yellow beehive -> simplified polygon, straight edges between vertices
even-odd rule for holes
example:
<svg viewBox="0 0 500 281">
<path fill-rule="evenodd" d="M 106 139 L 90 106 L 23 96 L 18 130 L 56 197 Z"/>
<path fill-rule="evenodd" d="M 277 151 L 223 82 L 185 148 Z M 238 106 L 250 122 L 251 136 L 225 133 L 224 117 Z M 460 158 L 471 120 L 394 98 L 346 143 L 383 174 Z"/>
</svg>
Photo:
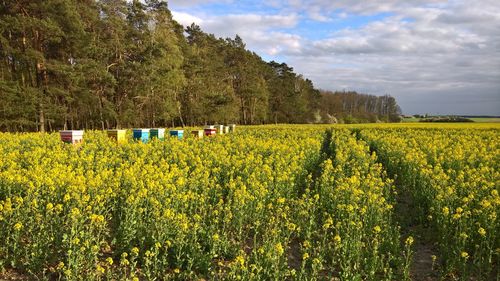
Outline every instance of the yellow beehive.
<svg viewBox="0 0 500 281">
<path fill-rule="evenodd" d="M 203 138 L 204 134 L 204 130 L 192 130 L 191 133 L 192 134 L 194 138 Z"/>
<path fill-rule="evenodd" d="M 113 130 L 108 130 L 107 133 L 108 137 L 118 142 L 122 142 L 126 141 L 126 130 L 122 129 L 123 130 L 117 129 L 111 129 Z"/>
</svg>

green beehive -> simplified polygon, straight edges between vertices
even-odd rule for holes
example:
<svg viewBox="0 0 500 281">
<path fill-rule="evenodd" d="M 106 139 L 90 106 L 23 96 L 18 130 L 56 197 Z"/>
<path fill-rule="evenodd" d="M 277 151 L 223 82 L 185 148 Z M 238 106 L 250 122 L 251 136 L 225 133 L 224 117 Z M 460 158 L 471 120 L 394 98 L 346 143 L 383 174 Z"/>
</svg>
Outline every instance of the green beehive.
<svg viewBox="0 0 500 281">
<path fill-rule="evenodd" d="M 156 138 L 160 140 L 164 140 L 165 136 L 165 129 L 161 128 L 150 129 L 150 137 L 151 139 Z"/>
</svg>

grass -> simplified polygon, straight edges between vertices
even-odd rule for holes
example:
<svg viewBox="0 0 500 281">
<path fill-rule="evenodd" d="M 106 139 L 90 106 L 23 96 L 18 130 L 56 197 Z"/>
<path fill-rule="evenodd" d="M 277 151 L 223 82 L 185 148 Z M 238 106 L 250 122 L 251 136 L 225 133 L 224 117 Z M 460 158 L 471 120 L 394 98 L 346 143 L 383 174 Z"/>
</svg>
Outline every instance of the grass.
<svg viewBox="0 0 500 281">
<path fill-rule="evenodd" d="M 498 123 L 500 122 L 500 118 L 468 118 L 470 119 L 474 121 L 474 122 L 483 123 Z"/>
</svg>

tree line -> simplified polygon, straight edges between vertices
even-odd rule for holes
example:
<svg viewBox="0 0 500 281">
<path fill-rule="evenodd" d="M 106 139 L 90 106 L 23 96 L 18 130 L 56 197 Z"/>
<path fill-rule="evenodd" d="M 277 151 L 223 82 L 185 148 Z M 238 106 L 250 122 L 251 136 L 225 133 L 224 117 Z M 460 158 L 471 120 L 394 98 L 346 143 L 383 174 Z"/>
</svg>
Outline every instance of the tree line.
<svg viewBox="0 0 500 281">
<path fill-rule="evenodd" d="M 395 98 L 389 95 L 379 96 L 364 94 L 360 94 L 354 91 L 330 92 L 332 91 L 321 91 L 322 96 L 321 111 L 323 120 L 328 120 L 334 118 L 344 123 L 389 122 L 401 122 L 401 110 L 396 101 Z"/>
<path fill-rule="evenodd" d="M 185 28 L 173 20 L 166 1 L 154 0 L 139 1 L 111 0 L 0 0 L 0 131 L 49 131 L 61 129 L 98 129 L 136 127 L 190 126 L 212 123 L 260 124 L 267 123 L 320 123 L 340 121 L 394 121 L 400 110 L 392 96 L 378 97 L 349 92 L 330 93 L 316 89 L 311 81 L 296 73 L 286 63 L 266 62 L 256 54 L 248 50 L 241 38 L 217 38 L 212 34 L 207 34 L 194 24 Z"/>
</svg>

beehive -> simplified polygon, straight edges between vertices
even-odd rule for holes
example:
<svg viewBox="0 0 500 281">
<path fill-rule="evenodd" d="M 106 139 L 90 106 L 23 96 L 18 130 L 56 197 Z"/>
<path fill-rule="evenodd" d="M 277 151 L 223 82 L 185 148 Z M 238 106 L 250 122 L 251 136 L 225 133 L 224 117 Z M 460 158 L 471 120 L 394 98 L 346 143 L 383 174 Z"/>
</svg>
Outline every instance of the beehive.
<svg viewBox="0 0 500 281">
<path fill-rule="evenodd" d="M 229 133 L 230 129 L 230 128 L 231 127 L 227 126 L 222 127 L 225 129 L 223 131 L 224 133 L 225 134 Z"/>
<path fill-rule="evenodd" d="M 215 128 L 211 129 L 206 129 L 208 128 L 204 129 L 204 135 L 207 136 L 215 136 L 216 134 L 216 130 Z"/>
<path fill-rule="evenodd" d="M 114 140 L 118 142 L 122 142 L 126 141 L 126 130 L 113 129 L 107 131 L 107 134 L 109 138 Z"/>
<path fill-rule="evenodd" d="M 179 139 L 183 139 L 184 131 L 182 130 L 170 130 L 170 136 L 177 137 Z"/>
<path fill-rule="evenodd" d="M 203 130 L 195 130 L 191 131 L 191 133 L 192 134 L 194 138 L 203 138 L 204 132 Z"/>
<path fill-rule="evenodd" d="M 161 128 L 150 129 L 150 139 L 154 138 L 158 138 L 160 140 L 164 140 L 165 134 L 165 129 Z"/>
<path fill-rule="evenodd" d="M 143 143 L 147 143 L 148 142 L 150 133 L 150 129 L 133 129 L 133 136 L 134 140 L 139 140 L 143 142 Z"/>
<path fill-rule="evenodd" d="M 215 129 L 215 126 L 213 125 L 207 125 L 203 128 L 206 129 Z"/>
<path fill-rule="evenodd" d="M 229 127 L 229 131 L 231 132 L 235 132 L 236 126 L 235 124 L 230 124 Z"/>
<path fill-rule="evenodd" d="M 61 140 L 65 143 L 75 144 L 82 143 L 83 141 L 83 137 L 84 131 L 82 130 L 61 130 L 60 133 Z"/>
<path fill-rule="evenodd" d="M 218 135 L 219 134 L 224 134 L 224 125 L 217 125 L 215 126 L 217 130 Z"/>
</svg>

